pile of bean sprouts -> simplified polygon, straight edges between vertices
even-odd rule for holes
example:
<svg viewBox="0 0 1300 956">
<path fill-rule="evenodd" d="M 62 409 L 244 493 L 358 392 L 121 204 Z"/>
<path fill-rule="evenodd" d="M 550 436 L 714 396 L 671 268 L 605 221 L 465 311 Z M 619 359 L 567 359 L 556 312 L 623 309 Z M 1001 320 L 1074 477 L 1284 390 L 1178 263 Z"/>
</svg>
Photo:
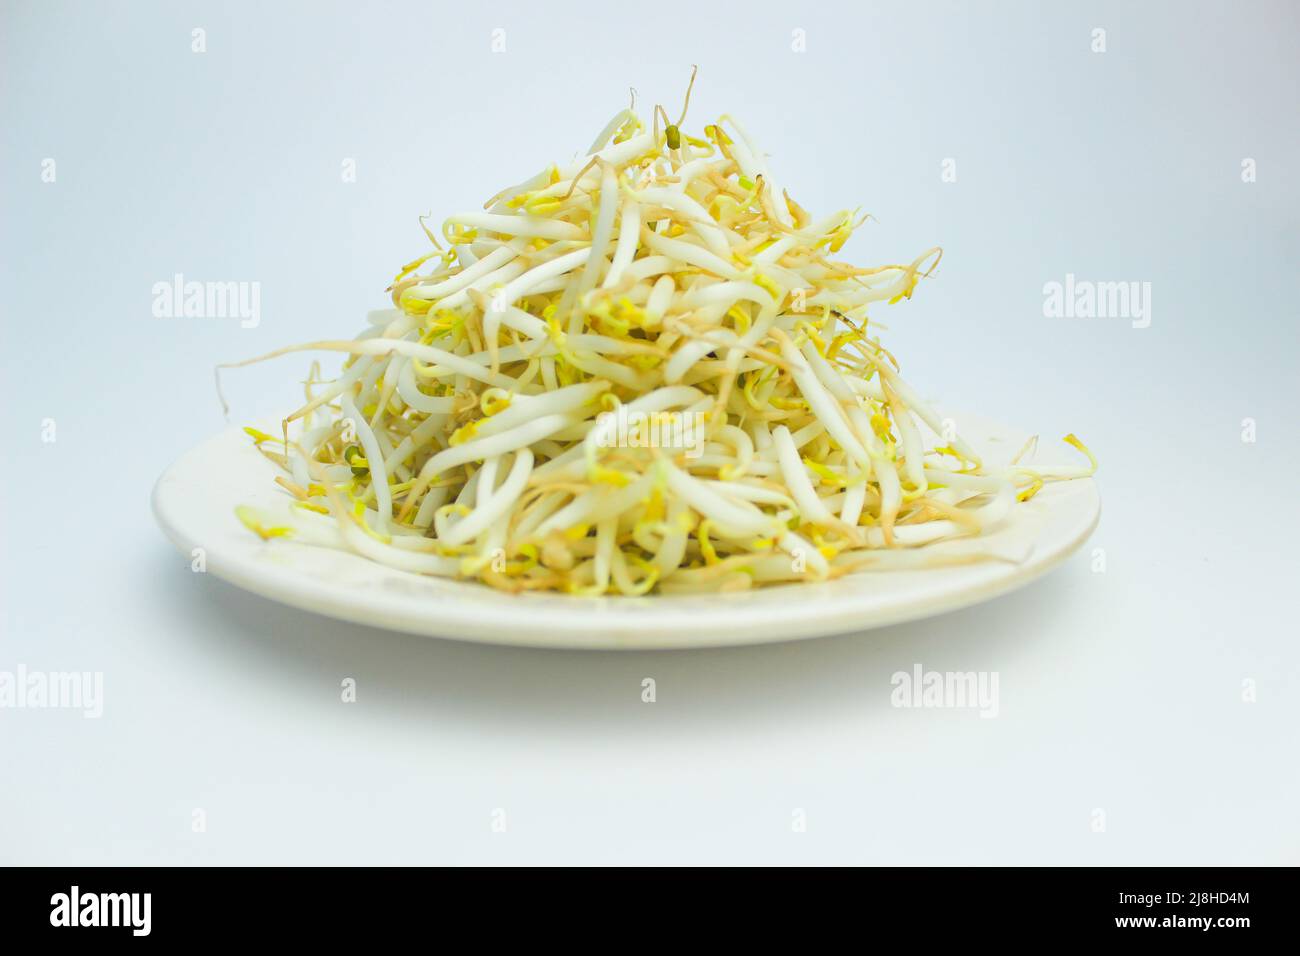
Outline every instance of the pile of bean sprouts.
<svg viewBox="0 0 1300 956">
<path fill-rule="evenodd" d="M 925 546 L 958 536 L 978 539 L 1048 481 L 1091 475 L 1096 461 L 1074 437 L 1090 466 L 1032 468 L 1017 462 L 993 471 L 899 375 L 897 362 L 868 329 L 868 308 L 909 297 L 942 256 L 936 247 L 907 263 L 858 268 L 832 258 L 865 218 L 847 210 L 815 219 L 787 195 L 746 130 L 729 115 L 691 136 L 656 106 L 650 128 L 635 114 L 635 99 L 600 131 L 583 159 L 545 170 L 489 199 L 483 210 L 449 217 L 432 251 L 402 268 L 391 288 L 393 308 L 374 312 L 355 339 L 308 342 L 251 361 L 308 349 L 346 353 L 341 375 L 325 381 L 313 364 L 304 404 L 285 419 L 280 437 L 247 428 L 261 452 L 285 471 L 276 481 L 293 497 L 284 517 L 252 506 L 237 509 L 242 522 L 264 538 L 283 537 L 350 550 L 388 566 L 429 575 L 475 579 L 504 590 L 553 590 L 586 595 L 709 592 L 941 563 Z M 926 447 L 922 424 L 943 443 Z"/>
</svg>

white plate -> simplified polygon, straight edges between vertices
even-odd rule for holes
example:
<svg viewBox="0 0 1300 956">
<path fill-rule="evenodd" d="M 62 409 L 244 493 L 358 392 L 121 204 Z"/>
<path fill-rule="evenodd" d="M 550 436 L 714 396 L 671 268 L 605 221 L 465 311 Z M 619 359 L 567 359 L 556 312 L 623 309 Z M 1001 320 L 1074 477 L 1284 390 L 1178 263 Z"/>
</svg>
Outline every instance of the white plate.
<svg viewBox="0 0 1300 956">
<path fill-rule="evenodd" d="M 246 530 L 233 513 L 237 505 L 282 506 L 286 495 L 272 482 L 278 470 L 258 452 L 240 428 L 232 428 L 190 450 L 161 476 L 152 495 L 153 510 L 164 532 L 186 556 L 204 548 L 207 571 L 246 590 L 289 605 L 357 623 L 419 634 L 501 644 L 594 649 L 656 649 L 741 645 L 856 631 L 933 615 L 978 603 L 1015 589 L 1052 569 L 1085 541 L 1098 522 L 1100 501 L 1092 479 L 1049 484 L 981 544 L 994 546 L 1006 559 L 916 571 L 865 572 L 818 584 L 795 584 L 725 595 L 582 598 L 553 594 L 505 594 L 476 583 L 445 580 L 392 569 L 349 553 L 277 539 L 265 542 Z M 989 462 L 1005 462 L 1020 448 L 1025 436 L 970 416 L 953 416 L 963 437 Z M 1039 451 L 1042 460 L 1072 460 L 1070 448 L 1060 445 Z M 958 551 L 972 547 L 969 540 L 932 546 Z"/>
</svg>

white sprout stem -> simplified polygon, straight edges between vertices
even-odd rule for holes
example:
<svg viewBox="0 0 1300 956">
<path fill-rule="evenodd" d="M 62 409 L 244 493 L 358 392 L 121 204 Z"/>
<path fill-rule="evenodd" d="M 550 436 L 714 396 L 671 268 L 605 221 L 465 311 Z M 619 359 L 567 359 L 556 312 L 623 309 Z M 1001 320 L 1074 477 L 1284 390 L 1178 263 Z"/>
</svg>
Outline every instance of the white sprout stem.
<svg viewBox="0 0 1300 956">
<path fill-rule="evenodd" d="M 522 241 L 513 241 L 500 247 L 455 275 L 439 282 L 428 285 L 416 285 L 409 290 L 412 297 L 434 301 L 442 299 L 469 287 L 476 281 L 506 265 L 518 256 L 526 246 Z"/>
<path fill-rule="evenodd" d="M 462 520 L 454 524 L 439 540 L 445 545 L 454 546 L 474 539 L 498 521 L 502 519 L 522 494 L 532 470 L 534 458 L 530 450 L 525 448 L 517 452 L 510 472 L 502 486 L 486 495 L 480 485 L 480 500 L 475 510 Z"/>
<path fill-rule="evenodd" d="M 850 429 L 844 415 L 834 401 L 821 385 L 807 363 L 789 340 L 782 341 L 782 355 L 791 365 L 791 375 L 814 414 L 844 451 L 861 465 L 869 466 L 871 459 L 865 448 Z"/>
<path fill-rule="evenodd" d="M 669 464 L 667 474 L 669 488 L 700 514 L 711 520 L 726 533 L 736 536 L 772 534 L 776 521 L 748 502 L 739 501 L 725 497 L 709 487 L 711 483 L 695 478 Z"/>
<path fill-rule="evenodd" d="M 536 217 L 471 212 L 450 216 L 447 222 L 470 227 L 488 230 L 512 237 L 520 236 L 556 240 L 586 240 L 585 231 L 577 225 L 560 220 L 553 220 Z"/>
<path fill-rule="evenodd" d="M 571 415 L 551 414 L 505 432 L 444 449 L 433 455 L 419 472 L 416 485 L 411 490 L 412 497 L 423 491 L 436 476 L 450 468 L 524 448 L 559 431 L 576 420 Z M 427 527 L 432 518 L 432 509 L 427 509 L 427 500 L 421 506 L 414 524 L 418 527 Z"/>
<path fill-rule="evenodd" d="M 382 534 L 387 532 L 388 522 L 392 513 L 392 501 L 384 461 L 384 457 L 374 433 L 354 405 L 351 396 L 345 393 L 341 400 L 345 421 L 351 422 L 367 459 L 371 476 L 370 488 L 374 490 L 378 511 L 376 518 L 376 531 Z"/>
<path fill-rule="evenodd" d="M 597 136 L 590 147 L 586 151 L 587 156 L 593 154 L 604 148 L 614 134 L 630 119 L 635 119 L 635 114 L 629 109 L 624 109 L 615 115 L 606 125 Z"/>
<path fill-rule="evenodd" d="M 803 516 L 807 521 L 824 525 L 835 524 L 835 519 L 820 499 L 813 487 L 798 451 L 794 446 L 789 429 L 782 425 L 773 430 L 772 435 L 776 445 L 783 478 Z"/>
<path fill-rule="evenodd" d="M 608 271 L 602 283 L 602 288 L 610 288 L 616 286 L 622 278 L 624 271 L 633 261 L 639 243 L 641 220 L 641 206 L 635 199 L 628 198 L 623 204 L 615 252 Z"/>
</svg>

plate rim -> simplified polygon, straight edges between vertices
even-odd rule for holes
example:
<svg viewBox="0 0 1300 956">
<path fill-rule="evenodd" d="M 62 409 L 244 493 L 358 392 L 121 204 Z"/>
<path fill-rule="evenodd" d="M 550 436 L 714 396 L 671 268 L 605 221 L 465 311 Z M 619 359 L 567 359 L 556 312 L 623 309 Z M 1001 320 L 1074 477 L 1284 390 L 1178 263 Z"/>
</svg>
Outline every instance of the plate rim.
<svg viewBox="0 0 1300 956">
<path fill-rule="evenodd" d="M 577 598 L 569 595 L 504 594 L 477 583 L 434 578 L 388 568 L 355 554 L 286 541 L 258 542 L 252 536 L 243 556 L 199 543 L 185 528 L 184 511 L 170 499 L 172 481 L 185 467 L 222 444 L 237 441 L 249 448 L 243 429 L 233 425 L 187 450 L 161 473 L 151 492 L 151 510 L 164 535 L 184 556 L 204 547 L 205 571 L 240 589 L 294 608 L 362 626 L 473 643 L 564 649 L 639 650 L 710 648 L 764 644 L 865 631 L 952 612 L 1010 593 L 1051 572 L 1081 547 L 1100 523 L 1100 498 L 1094 478 L 1075 479 L 1070 486 L 1085 487 L 1089 514 L 1065 541 L 1044 552 L 1037 536 L 1030 554 L 1020 563 L 987 562 L 1004 572 L 946 588 L 930 597 L 896 602 L 846 590 L 842 583 L 862 575 L 849 575 L 834 582 L 795 583 L 728 595 Z M 410 587 L 454 598 L 461 593 L 502 599 L 494 602 L 453 600 L 439 602 L 437 615 L 430 612 L 426 597 L 350 591 L 339 594 L 294 566 L 253 559 L 270 548 L 310 548 L 382 569 L 388 578 L 410 580 Z M 683 637 L 702 623 L 698 616 L 716 616 L 719 603 L 738 618 L 727 631 L 712 627 L 704 636 Z M 788 592 L 802 600 L 777 603 L 765 600 L 757 612 L 745 617 L 746 596 Z M 881 575 L 942 573 L 950 568 L 925 571 L 882 571 Z M 974 416 L 964 416 L 992 428 L 1005 428 Z"/>
</svg>

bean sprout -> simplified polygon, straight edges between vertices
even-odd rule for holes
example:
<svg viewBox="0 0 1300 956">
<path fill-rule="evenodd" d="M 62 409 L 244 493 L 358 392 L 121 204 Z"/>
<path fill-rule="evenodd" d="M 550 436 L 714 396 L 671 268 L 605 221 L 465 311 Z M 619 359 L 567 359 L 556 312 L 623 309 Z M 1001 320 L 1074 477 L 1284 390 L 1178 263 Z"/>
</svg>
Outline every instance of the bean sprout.
<svg viewBox="0 0 1300 956">
<path fill-rule="evenodd" d="M 846 209 L 816 221 L 774 182 L 766 157 L 746 130 L 728 115 L 693 136 L 683 129 L 690 90 L 677 124 L 656 106 L 650 130 L 631 107 L 616 113 L 581 161 L 545 170 L 491 198 L 482 209 L 448 217 L 433 251 L 402 267 L 390 288 L 393 308 L 374 312 L 354 340 L 312 341 L 222 369 L 309 349 L 345 353 L 342 373 L 326 383 L 314 364 L 303 406 L 284 419 L 280 437 L 246 428 L 261 452 L 287 473 L 276 481 L 292 497 L 284 515 L 244 506 L 236 514 L 258 535 L 350 550 L 393 567 L 425 574 L 476 579 L 499 589 L 624 594 L 709 592 L 981 559 L 978 548 L 947 557 L 928 547 L 940 541 L 984 536 L 1047 483 L 1092 475 L 1097 462 L 1074 435 L 1064 439 L 1089 457 L 1089 466 L 1030 467 L 1019 460 L 991 469 L 898 374 L 897 363 L 868 328 L 868 307 L 907 299 L 938 263 L 942 250 L 931 248 L 910 262 L 863 269 L 832 259 L 866 217 Z"/>
</svg>

